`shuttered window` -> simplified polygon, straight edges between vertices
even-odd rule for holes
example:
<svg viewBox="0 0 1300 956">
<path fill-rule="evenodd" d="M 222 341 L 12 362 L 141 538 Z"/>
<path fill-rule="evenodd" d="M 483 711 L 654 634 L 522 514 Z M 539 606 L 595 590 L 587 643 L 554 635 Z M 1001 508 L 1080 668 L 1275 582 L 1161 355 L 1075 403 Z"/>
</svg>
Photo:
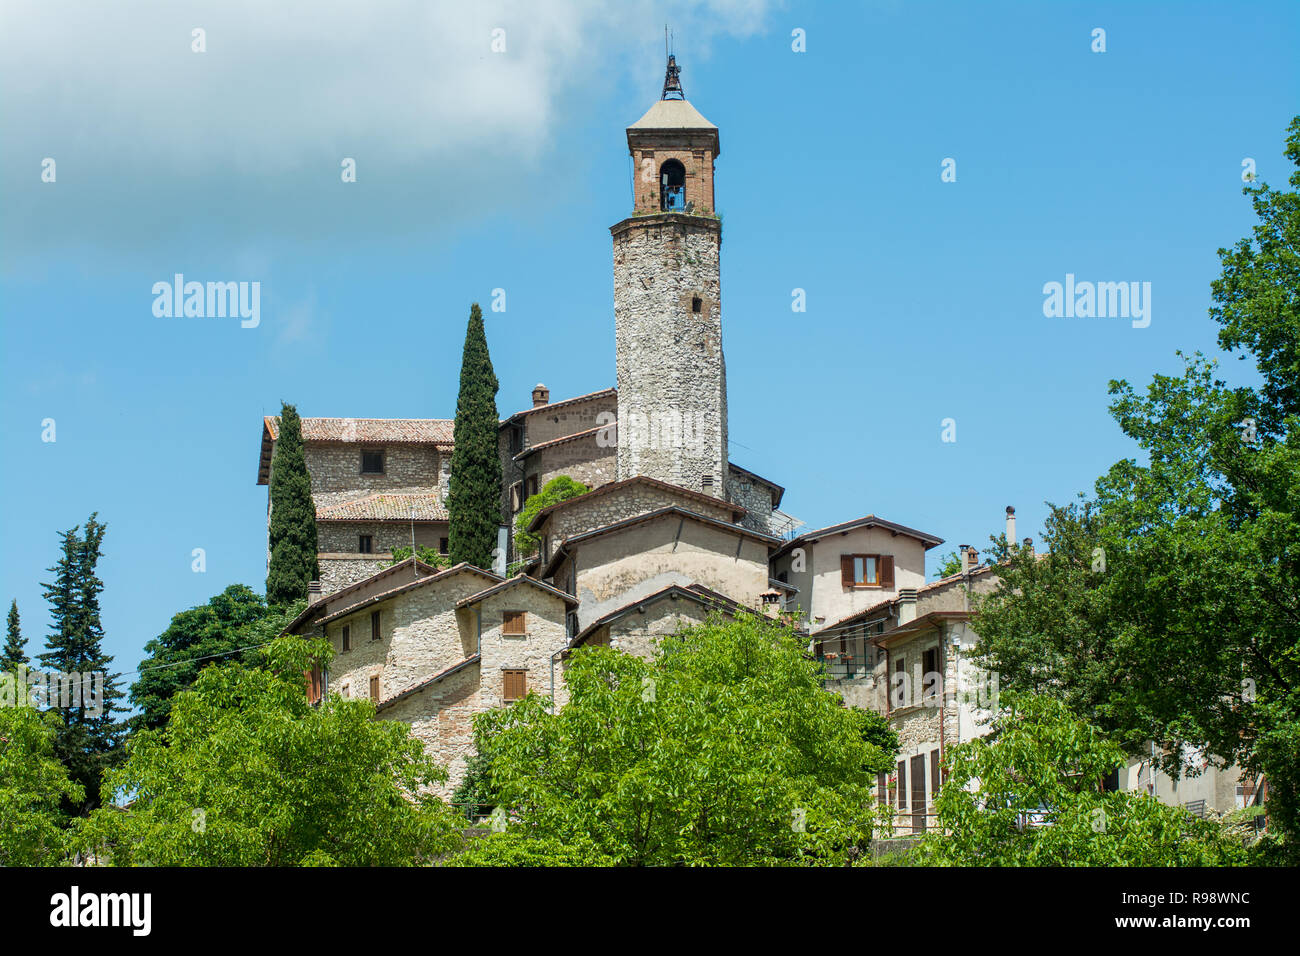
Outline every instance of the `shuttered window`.
<svg viewBox="0 0 1300 956">
<path fill-rule="evenodd" d="M 862 554 L 843 554 L 841 558 L 842 586 L 846 588 L 871 588 L 894 589 L 894 560 L 892 555 Z"/>
<path fill-rule="evenodd" d="M 381 611 L 375 611 L 370 614 L 371 636 L 371 640 L 374 641 L 380 640 L 381 634 Z"/>
<path fill-rule="evenodd" d="M 930 701 L 936 700 L 942 685 L 942 677 L 939 671 L 939 652 L 937 647 L 923 651 L 922 684 L 924 691 L 925 700 Z M 940 675 L 935 677 L 930 675 Z"/>
<path fill-rule="evenodd" d="M 919 754 L 911 757 L 912 824 L 913 832 L 925 829 L 926 825 L 926 791 L 925 754 Z"/>
<path fill-rule="evenodd" d="M 527 694 L 526 670 L 504 670 L 503 675 L 503 700 L 508 703 L 521 699 Z"/>
<path fill-rule="evenodd" d="M 350 651 L 351 647 L 350 625 L 343 625 L 341 632 L 341 650 L 344 652 Z"/>
<path fill-rule="evenodd" d="M 369 677 L 369 691 L 371 700 L 376 702 L 379 700 L 380 686 L 380 679 L 378 675 Z"/>
<path fill-rule="evenodd" d="M 905 761 L 899 761 L 897 764 L 897 791 L 898 807 L 901 811 L 907 809 L 907 765 Z"/>
<path fill-rule="evenodd" d="M 506 635 L 518 636 L 522 636 L 527 633 L 526 626 L 526 612 L 522 611 L 503 611 L 502 633 Z"/>
</svg>

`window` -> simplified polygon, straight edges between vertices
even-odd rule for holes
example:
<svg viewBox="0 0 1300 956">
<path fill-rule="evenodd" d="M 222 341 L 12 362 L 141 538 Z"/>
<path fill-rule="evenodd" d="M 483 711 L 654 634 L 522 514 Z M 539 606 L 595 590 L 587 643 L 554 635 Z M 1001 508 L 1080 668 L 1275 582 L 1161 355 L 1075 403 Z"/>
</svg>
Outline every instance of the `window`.
<svg viewBox="0 0 1300 956">
<path fill-rule="evenodd" d="M 527 670 L 503 670 L 503 699 L 507 704 L 523 698 L 527 693 Z"/>
<path fill-rule="evenodd" d="M 926 798 L 925 755 L 919 754 L 911 757 L 912 827 L 914 833 L 926 829 Z"/>
<path fill-rule="evenodd" d="M 907 762 L 899 760 L 897 764 L 897 794 L 898 808 L 901 810 L 907 810 Z"/>
<path fill-rule="evenodd" d="M 381 612 L 377 610 L 371 613 L 370 617 L 371 633 L 371 640 L 374 641 L 380 640 L 381 632 Z"/>
<path fill-rule="evenodd" d="M 358 549 L 359 553 L 365 554 L 369 554 L 373 552 L 372 535 L 360 535 Z"/>
<path fill-rule="evenodd" d="M 381 448 L 380 450 L 363 450 L 361 454 L 361 474 L 384 474 L 384 452 Z"/>
<path fill-rule="evenodd" d="M 351 644 L 350 625 L 343 625 L 341 632 L 341 651 L 346 652 L 351 650 Z"/>
<path fill-rule="evenodd" d="M 894 585 L 894 568 L 893 555 L 859 554 L 843 554 L 841 560 L 842 586 L 846 588 L 873 588 L 892 589 Z"/>
<path fill-rule="evenodd" d="M 923 651 L 922 684 L 925 700 L 929 701 L 937 699 L 942 682 L 939 667 L 939 651 L 937 647 Z M 929 675 L 940 675 L 933 678 Z"/>
<path fill-rule="evenodd" d="M 438 550 L 440 555 L 449 555 L 449 537 L 440 537 L 439 540 Z"/>
<path fill-rule="evenodd" d="M 376 675 L 369 678 L 369 687 L 370 699 L 376 702 L 379 700 L 380 686 L 380 677 Z"/>
<path fill-rule="evenodd" d="M 692 312 L 699 315 L 702 311 L 702 299 L 697 296 L 692 298 Z"/>
<path fill-rule="evenodd" d="M 526 611 L 503 611 L 502 635 L 519 636 L 526 636 Z"/>
<path fill-rule="evenodd" d="M 538 493 L 538 475 L 532 475 L 527 477 L 525 484 L 525 502 L 530 497 Z"/>
<path fill-rule="evenodd" d="M 661 210 L 668 211 L 684 210 L 686 202 L 685 197 L 685 168 L 681 162 L 671 158 L 660 167 L 660 202 Z"/>
</svg>

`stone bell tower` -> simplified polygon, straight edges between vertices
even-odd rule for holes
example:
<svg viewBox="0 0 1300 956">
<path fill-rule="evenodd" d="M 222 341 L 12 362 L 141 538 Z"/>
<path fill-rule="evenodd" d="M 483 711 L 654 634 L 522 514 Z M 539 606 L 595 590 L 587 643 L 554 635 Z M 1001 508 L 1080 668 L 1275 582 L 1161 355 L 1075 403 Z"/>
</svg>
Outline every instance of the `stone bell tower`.
<svg viewBox="0 0 1300 956">
<path fill-rule="evenodd" d="M 719 151 L 719 131 L 685 99 L 675 58 L 669 55 L 663 95 L 626 133 L 633 166 L 633 214 L 610 228 L 613 238 L 618 404 L 617 479 L 643 475 L 725 498 L 728 460 L 726 382 L 722 344 L 719 264 L 721 229 L 714 198 L 714 161 Z"/>
</svg>

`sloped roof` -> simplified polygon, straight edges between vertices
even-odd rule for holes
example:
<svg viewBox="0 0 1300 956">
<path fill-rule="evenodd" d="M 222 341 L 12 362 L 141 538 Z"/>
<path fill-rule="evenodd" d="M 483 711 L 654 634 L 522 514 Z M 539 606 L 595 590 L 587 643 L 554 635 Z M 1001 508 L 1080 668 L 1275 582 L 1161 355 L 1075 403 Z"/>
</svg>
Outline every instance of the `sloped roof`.
<svg viewBox="0 0 1300 956">
<path fill-rule="evenodd" d="M 281 634 L 287 634 L 303 623 L 322 612 L 326 606 L 349 594 L 357 591 L 382 578 L 397 576 L 402 572 L 408 570 L 417 575 L 432 576 L 438 573 L 438 569 L 413 556 L 386 568 L 381 569 L 363 579 L 329 594 L 314 603 L 309 603 L 297 617 L 285 627 Z"/>
<path fill-rule="evenodd" d="M 716 131 L 717 127 L 702 116 L 694 106 L 685 100 L 662 99 L 655 102 L 645 114 L 628 128 L 646 130 L 675 129 L 695 129 Z"/>
<path fill-rule="evenodd" d="M 470 573 L 484 577 L 491 582 L 501 582 L 501 578 L 493 573 L 464 562 L 429 576 L 417 579 L 374 594 L 322 617 L 315 624 L 323 625 L 405 592 L 437 583 L 457 574 Z"/>
<path fill-rule="evenodd" d="M 456 607 L 461 608 L 472 606 L 497 593 L 525 584 L 535 587 L 547 594 L 563 601 L 570 606 L 576 606 L 580 603 L 577 598 L 570 594 L 529 576 L 521 573 L 467 597 L 457 602 Z"/>
<path fill-rule="evenodd" d="M 636 599 L 604 615 L 581 630 L 570 642 L 569 648 L 580 646 L 598 629 L 641 608 L 671 597 L 683 598 L 694 602 L 708 609 L 722 610 L 733 615 L 739 611 L 748 610 L 742 604 L 727 596 L 698 584 L 685 585 L 673 584 L 660 590 Z"/>
<path fill-rule="evenodd" d="M 499 422 L 501 426 L 532 414 L 543 413 L 556 410 L 562 407 L 596 399 L 608 397 L 616 397 L 617 393 L 616 388 L 607 388 L 602 390 L 552 402 L 539 406 L 535 406 L 515 413 Z"/>
<path fill-rule="evenodd" d="M 396 694 L 377 703 L 376 712 L 387 708 L 405 698 L 411 696 L 475 663 L 480 661 L 480 655 L 476 653 Z"/>
<path fill-rule="evenodd" d="M 399 494 L 378 493 L 316 508 L 317 521 L 449 521 L 449 515 L 446 509 L 441 505 L 437 494 Z"/>
<path fill-rule="evenodd" d="M 877 517 L 872 513 L 860 518 L 804 533 L 785 543 L 773 557 L 778 557 L 798 546 L 832 534 L 843 533 L 865 527 L 879 527 L 895 534 L 908 536 L 923 542 L 926 551 L 942 543 L 944 539 Z"/>
</svg>

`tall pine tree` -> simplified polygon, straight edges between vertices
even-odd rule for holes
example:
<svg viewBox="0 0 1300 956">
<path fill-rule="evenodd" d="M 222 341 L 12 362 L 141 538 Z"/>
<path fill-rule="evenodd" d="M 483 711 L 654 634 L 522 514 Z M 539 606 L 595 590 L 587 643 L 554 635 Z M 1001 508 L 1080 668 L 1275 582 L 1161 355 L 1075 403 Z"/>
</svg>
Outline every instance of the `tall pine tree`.
<svg viewBox="0 0 1300 956">
<path fill-rule="evenodd" d="M 449 549 L 453 563 L 467 562 L 482 568 L 491 568 L 501 520 L 500 507 L 502 473 L 498 447 L 498 418 L 495 397 L 499 387 L 490 359 L 480 306 L 473 303 L 464 346 L 454 430 L 454 443 L 447 505 L 449 513 Z"/>
<path fill-rule="evenodd" d="M 79 804 L 68 806 L 71 811 L 82 815 L 100 804 L 101 773 L 120 758 L 123 725 L 115 716 L 122 708 L 116 704 L 123 697 L 109 671 L 113 658 L 102 651 L 104 634 L 98 598 L 104 587 L 96 571 L 106 527 L 93 513 L 85 524 L 84 535 L 79 526 L 61 534 L 61 558 L 49 571 L 54 574 L 54 582 L 42 584 L 51 607 L 52 630 L 47 639 L 47 650 L 37 657 L 46 674 L 85 677 L 81 694 L 64 696 L 59 688 L 52 686 L 47 704 L 64 718 L 55 738 L 55 753 L 68 769 L 70 778 L 84 787 L 85 797 Z M 91 675 L 101 674 L 102 696 L 92 695 Z"/>
<path fill-rule="evenodd" d="M 270 481 L 271 511 L 269 533 L 270 558 L 266 586 L 267 604 L 274 606 L 285 606 L 306 597 L 308 583 L 319 579 L 318 538 L 310 480 L 305 460 L 299 415 L 293 405 L 283 403 L 272 461 Z"/>
<path fill-rule="evenodd" d="M 16 600 L 13 600 L 8 614 L 6 639 L 3 649 L 0 653 L 0 671 L 11 671 L 20 665 L 29 663 L 25 650 L 25 640 L 21 636 L 19 615 Z"/>
</svg>

